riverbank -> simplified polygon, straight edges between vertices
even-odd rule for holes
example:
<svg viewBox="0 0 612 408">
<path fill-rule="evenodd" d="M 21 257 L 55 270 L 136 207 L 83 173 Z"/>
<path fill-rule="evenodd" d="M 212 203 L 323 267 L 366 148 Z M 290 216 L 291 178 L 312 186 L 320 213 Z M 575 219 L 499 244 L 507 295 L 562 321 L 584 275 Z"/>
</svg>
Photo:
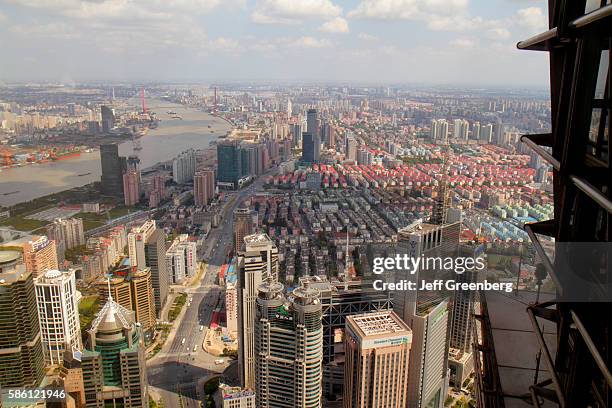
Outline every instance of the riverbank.
<svg viewBox="0 0 612 408">
<path fill-rule="evenodd" d="M 214 115 L 181 105 L 159 100 L 149 102 L 149 107 L 157 112 L 160 121 L 158 127 L 150 130 L 146 136 L 138 139 L 140 145 L 135 147 L 130 139 L 119 144 L 119 153 L 124 156 L 137 155 L 140 159 L 141 168 L 145 169 L 170 160 L 183 151 L 191 148 L 204 150 L 210 148 L 210 142 L 226 135 L 232 127 L 228 121 Z M 72 159 L 40 164 L 34 167 L 28 166 L 6 169 L 0 173 L 0 206 L 7 207 L 96 182 L 100 180 L 101 170 L 99 151 L 82 154 Z M 176 111 L 183 119 L 174 119 L 166 111 Z"/>
</svg>

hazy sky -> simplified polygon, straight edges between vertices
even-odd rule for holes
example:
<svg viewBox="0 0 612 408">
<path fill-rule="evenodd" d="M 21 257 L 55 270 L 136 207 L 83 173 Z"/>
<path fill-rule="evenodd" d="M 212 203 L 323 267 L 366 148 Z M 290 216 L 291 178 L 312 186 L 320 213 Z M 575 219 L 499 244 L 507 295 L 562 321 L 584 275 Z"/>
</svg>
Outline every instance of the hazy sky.
<svg viewBox="0 0 612 408">
<path fill-rule="evenodd" d="M 353 81 L 373 83 L 427 83 L 483 85 L 545 85 L 548 79 L 547 54 L 516 50 L 515 43 L 547 28 L 546 0 L 189 0 L 0 0 L 0 81 L 31 80 L 57 80 L 65 82 L 89 80 L 162 81 L 240 81 L 244 80 L 321 81 Z"/>
</svg>

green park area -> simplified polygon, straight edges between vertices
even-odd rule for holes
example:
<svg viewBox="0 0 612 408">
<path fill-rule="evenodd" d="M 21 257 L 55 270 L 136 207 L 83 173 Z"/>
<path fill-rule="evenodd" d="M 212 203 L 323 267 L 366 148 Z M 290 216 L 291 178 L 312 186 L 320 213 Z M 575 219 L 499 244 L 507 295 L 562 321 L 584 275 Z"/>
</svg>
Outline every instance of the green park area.
<svg viewBox="0 0 612 408">
<path fill-rule="evenodd" d="M 99 309 L 99 295 L 91 295 L 89 296 L 83 296 L 78 306 L 79 312 L 81 331 L 89 327 Z"/>
<path fill-rule="evenodd" d="M 18 215 L 10 217 L 0 220 L 0 226 L 4 226 L 11 227 L 19 231 L 30 231 L 38 229 L 43 227 L 48 224 L 48 222 L 39 220 L 29 219 L 22 215 Z"/>
<path fill-rule="evenodd" d="M 84 230 L 87 231 L 104 225 L 107 221 L 127 215 L 130 211 L 132 212 L 136 210 L 133 208 L 121 206 L 122 207 L 116 207 L 108 211 L 108 215 L 106 212 L 100 213 L 82 212 L 75 215 L 75 217 L 83 219 Z"/>
</svg>

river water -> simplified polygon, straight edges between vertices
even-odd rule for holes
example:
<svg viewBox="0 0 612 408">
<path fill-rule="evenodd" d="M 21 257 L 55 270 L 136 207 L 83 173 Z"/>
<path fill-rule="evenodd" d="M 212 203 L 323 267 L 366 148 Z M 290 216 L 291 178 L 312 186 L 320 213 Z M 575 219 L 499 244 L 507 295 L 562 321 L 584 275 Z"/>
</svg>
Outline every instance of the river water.
<svg viewBox="0 0 612 408">
<path fill-rule="evenodd" d="M 169 160 L 188 148 L 201 149 L 209 147 L 210 142 L 225 134 L 231 129 L 227 122 L 208 113 L 165 101 L 155 100 L 146 102 L 148 106 L 160 120 L 158 128 L 149 130 L 146 136 L 139 139 L 142 149 L 135 152 L 131 140 L 120 144 L 120 154 L 126 156 L 136 154 L 141 159 L 141 168 L 146 168 L 160 162 Z M 0 205 L 12 205 L 68 189 L 85 185 L 100 179 L 101 171 L 99 152 L 85 153 L 74 159 L 0 170 Z M 183 120 L 172 119 L 168 111 L 176 112 Z"/>
</svg>

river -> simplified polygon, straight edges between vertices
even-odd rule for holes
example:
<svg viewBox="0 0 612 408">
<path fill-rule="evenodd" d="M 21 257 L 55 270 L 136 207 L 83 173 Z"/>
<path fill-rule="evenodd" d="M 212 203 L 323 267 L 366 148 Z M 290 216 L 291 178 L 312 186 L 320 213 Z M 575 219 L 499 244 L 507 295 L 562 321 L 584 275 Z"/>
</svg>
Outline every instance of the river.
<svg viewBox="0 0 612 408">
<path fill-rule="evenodd" d="M 201 149 L 209 148 L 210 142 L 227 133 L 231 127 L 227 122 L 210 114 L 177 104 L 159 100 L 146 101 L 148 106 L 161 121 L 156 129 L 150 129 L 146 135 L 139 139 L 142 149 L 135 152 L 131 140 L 120 144 L 120 154 L 126 156 L 136 154 L 141 159 L 141 168 L 146 168 L 163 161 L 168 161 L 188 148 Z M 0 205 L 9 206 L 61 191 L 91 183 L 100 179 L 101 171 L 99 151 L 83 153 L 77 158 L 60 161 L 0 170 Z M 172 119 L 168 111 L 176 112 L 183 120 Z"/>
</svg>

